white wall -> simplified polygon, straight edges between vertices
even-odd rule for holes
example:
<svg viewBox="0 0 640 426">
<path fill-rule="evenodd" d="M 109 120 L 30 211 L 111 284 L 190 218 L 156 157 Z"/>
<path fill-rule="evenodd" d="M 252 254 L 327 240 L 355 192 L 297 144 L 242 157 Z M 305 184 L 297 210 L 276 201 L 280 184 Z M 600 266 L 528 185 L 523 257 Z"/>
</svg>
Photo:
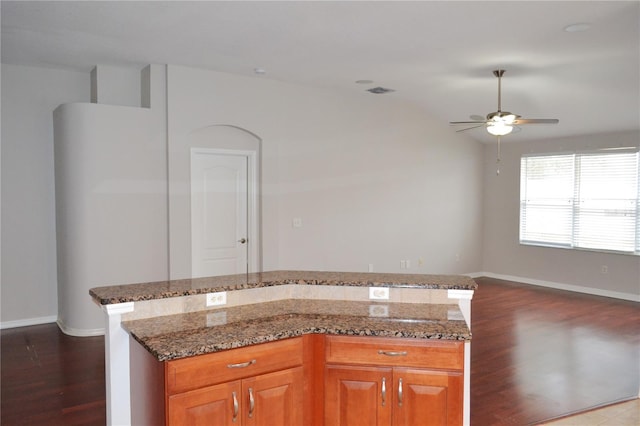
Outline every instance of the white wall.
<svg viewBox="0 0 640 426">
<path fill-rule="evenodd" d="M 165 112 L 163 96 L 159 105 L 150 109 L 85 103 L 63 104 L 54 111 L 56 177 L 57 248 L 58 268 L 58 324 L 65 333 L 79 336 L 104 334 L 104 319 L 100 308 L 94 304 L 89 295 L 89 289 L 98 286 L 167 280 L 166 138 L 163 133 Z"/>
<path fill-rule="evenodd" d="M 90 73 L 84 73 L 1 64 L 2 102 L 2 157 L 1 172 L 2 224 L 1 313 L 0 320 L 3 326 L 20 325 L 26 323 L 55 321 L 57 310 L 55 212 L 53 144 L 53 111 L 59 104 L 67 102 L 88 102 L 90 95 Z"/>
<path fill-rule="evenodd" d="M 482 146 L 454 133 L 444 124 L 430 120 L 425 112 L 394 100 L 392 95 L 377 96 L 366 93 L 342 93 L 182 67 L 169 66 L 169 147 L 177 149 L 192 131 L 214 124 L 231 124 L 253 132 L 262 139 L 263 244 L 264 269 L 325 269 L 365 271 L 370 262 L 376 271 L 433 273 L 486 272 L 499 276 L 520 278 L 524 281 L 564 285 L 627 295 L 640 294 L 640 257 L 518 245 L 519 158 L 522 153 L 565 150 L 580 146 L 600 147 L 638 144 L 638 133 L 586 136 L 581 138 L 512 144 L 504 143 L 500 177 L 495 175 L 495 146 Z M 59 104 L 90 100 L 90 74 L 2 64 L 2 219 L 1 317 L 3 327 L 54 320 L 58 312 L 57 299 L 52 112 Z M 399 270 L 399 259 L 411 259 L 411 270 Z M 303 228 L 292 228 L 293 217 L 302 218 Z M 164 124 L 155 124 L 156 131 L 164 132 Z M 608 265 L 608 274 L 599 272 L 602 265 Z"/>
<path fill-rule="evenodd" d="M 521 153 L 565 150 L 580 146 L 600 147 L 638 144 L 637 132 L 503 145 L 501 176 L 495 176 L 495 146 L 482 146 L 454 133 L 444 124 L 430 120 L 425 112 L 394 100 L 392 95 L 377 96 L 366 93 L 342 93 L 182 67 L 169 66 L 169 147 L 177 149 L 192 131 L 214 124 L 231 124 L 253 132 L 262 139 L 262 166 L 264 269 L 325 269 L 365 271 L 370 262 L 376 271 L 433 273 L 486 272 L 499 276 L 520 278 L 525 281 L 564 285 L 628 295 L 640 293 L 640 257 L 524 246 L 518 244 L 519 161 Z M 3 327 L 56 320 L 57 312 L 53 138 L 52 112 L 59 104 L 90 100 L 90 74 L 2 64 L 2 218 L 1 319 Z M 399 259 L 411 259 L 411 270 L 399 270 Z M 303 228 L 292 228 L 293 217 L 302 218 Z M 601 274 L 600 266 L 608 265 L 608 275 Z M 156 131 L 164 132 L 164 124 L 155 124 Z"/>
<path fill-rule="evenodd" d="M 374 95 L 367 93 L 344 93 L 170 65 L 168 72 L 168 135 L 170 164 L 176 149 L 183 149 L 187 136 L 191 131 L 214 124 L 230 124 L 253 132 L 262 140 L 263 250 L 264 269 L 304 269 L 366 271 L 369 263 L 378 271 L 425 273 L 460 273 L 478 271 L 481 267 L 482 214 L 482 146 L 454 133 L 446 124 L 430 120 L 426 112 L 395 100 L 392 95 Z M 400 270 L 400 259 L 411 260 L 411 269 Z M 302 219 L 302 228 L 291 227 L 294 216 Z"/>
<path fill-rule="evenodd" d="M 104 65 L 98 65 L 92 69 L 90 74 L 91 80 L 91 102 L 102 104 L 127 106 L 140 107 L 142 103 L 141 72 L 139 69 L 128 67 L 129 68 Z"/>
<path fill-rule="evenodd" d="M 484 184 L 485 188 L 483 266 L 485 272 L 512 278 L 525 282 L 638 300 L 640 296 L 640 256 L 519 245 L 519 205 L 520 159 L 523 154 L 551 152 L 569 152 L 573 150 L 628 146 L 639 146 L 640 136 L 639 132 L 622 132 L 613 134 L 592 135 L 553 140 L 511 143 L 503 143 L 499 177 L 495 172 L 495 146 L 489 144 L 485 148 Z M 600 270 L 604 264 L 609 271 L 604 275 Z"/>
</svg>

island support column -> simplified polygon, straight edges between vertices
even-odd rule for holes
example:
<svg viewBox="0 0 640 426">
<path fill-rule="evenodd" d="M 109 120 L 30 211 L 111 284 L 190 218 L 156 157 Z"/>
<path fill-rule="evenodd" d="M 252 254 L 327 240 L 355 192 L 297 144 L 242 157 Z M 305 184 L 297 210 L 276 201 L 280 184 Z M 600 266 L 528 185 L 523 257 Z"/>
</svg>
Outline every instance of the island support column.
<svg viewBox="0 0 640 426">
<path fill-rule="evenodd" d="M 471 366 L 470 362 L 471 350 L 471 340 L 465 341 L 464 362 L 464 378 L 463 401 L 463 426 L 470 426 L 470 378 Z M 474 292 L 473 290 L 464 290 L 448 289 L 448 298 L 453 299 L 458 299 L 458 304 L 469 329 L 471 332 L 471 302 Z"/>
<path fill-rule="evenodd" d="M 105 371 L 106 393 L 106 426 L 126 426 L 131 425 L 130 384 L 129 334 L 121 327 L 121 318 L 122 314 L 134 311 L 134 302 L 101 305 L 105 316 Z"/>
</svg>

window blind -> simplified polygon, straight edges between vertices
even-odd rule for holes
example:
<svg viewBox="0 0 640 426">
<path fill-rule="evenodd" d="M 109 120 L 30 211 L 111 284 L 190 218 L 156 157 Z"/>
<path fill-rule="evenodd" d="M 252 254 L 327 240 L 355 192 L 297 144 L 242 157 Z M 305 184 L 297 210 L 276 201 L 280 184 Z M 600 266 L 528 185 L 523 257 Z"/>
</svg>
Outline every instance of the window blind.
<svg viewBox="0 0 640 426">
<path fill-rule="evenodd" d="M 638 152 L 604 152 L 567 154 L 522 156 L 521 161 L 520 204 L 520 242 L 526 244 L 613 251 L 640 254 L 640 225 L 639 186 L 640 160 Z"/>
</svg>

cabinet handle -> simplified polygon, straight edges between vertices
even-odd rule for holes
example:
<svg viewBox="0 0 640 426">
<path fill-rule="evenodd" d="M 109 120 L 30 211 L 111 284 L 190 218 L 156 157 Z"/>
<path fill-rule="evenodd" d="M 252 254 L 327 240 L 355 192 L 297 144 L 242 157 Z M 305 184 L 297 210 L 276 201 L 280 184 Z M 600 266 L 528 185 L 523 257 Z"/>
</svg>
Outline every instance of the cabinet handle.
<svg viewBox="0 0 640 426">
<path fill-rule="evenodd" d="M 253 413 L 255 405 L 255 402 L 252 388 L 249 388 L 248 393 L 249 391 L 249 408 L 248 417 L 251 418 L 252 418 Z"/>
<path fill-rule="evenodd" d="M 399 379 L 398 392 L 398 406 L 401 407 L 403 402 L 403 382 L 402 378 Z"/>
<path fill-rule="evenodd" d="M 232 392 L 233 406 L 233 413 L 232 422 L 236 422 L 239 411 L 239 405 L 237 397 L 236 392 Z"/>
<path fill-rule="evenodd" d="M 378 350 L 378 354 L 389 356 L 405 356 L 408 354 L 407 351 L 392 351 Z"/>
<path fill-rule="evenodd" d="M 234 364 L 229 364 L 228 363 L 227 368 L 244 368 L 256 363 L 257 362 L 256 359 L 252 359 L 252 360 L 246 362 Z"/>
<path fill-rule="evenodd" d="M 383 377 L 382 380 L 382 388 L 381 392 L 382 402 L 382 406 L 385 406 L 386 402 L 386 378 Z"/>
</svg>

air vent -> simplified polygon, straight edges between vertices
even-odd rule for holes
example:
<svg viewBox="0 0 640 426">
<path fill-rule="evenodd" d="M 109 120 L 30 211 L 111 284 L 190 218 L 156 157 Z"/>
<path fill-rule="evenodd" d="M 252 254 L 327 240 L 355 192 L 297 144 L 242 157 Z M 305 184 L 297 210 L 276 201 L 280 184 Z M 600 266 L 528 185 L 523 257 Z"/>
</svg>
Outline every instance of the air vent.
<svg viewBox="0 0 640 426">
<path fill-rule="evenodd" d="M 395 90 L 382 87 L 373 87 L 375 88 L 367 89 L 367 91 L 368 91 L 375 94 L 383 94 L 391 92 L 395 92 L 393 91 Z"/>
</svg>

